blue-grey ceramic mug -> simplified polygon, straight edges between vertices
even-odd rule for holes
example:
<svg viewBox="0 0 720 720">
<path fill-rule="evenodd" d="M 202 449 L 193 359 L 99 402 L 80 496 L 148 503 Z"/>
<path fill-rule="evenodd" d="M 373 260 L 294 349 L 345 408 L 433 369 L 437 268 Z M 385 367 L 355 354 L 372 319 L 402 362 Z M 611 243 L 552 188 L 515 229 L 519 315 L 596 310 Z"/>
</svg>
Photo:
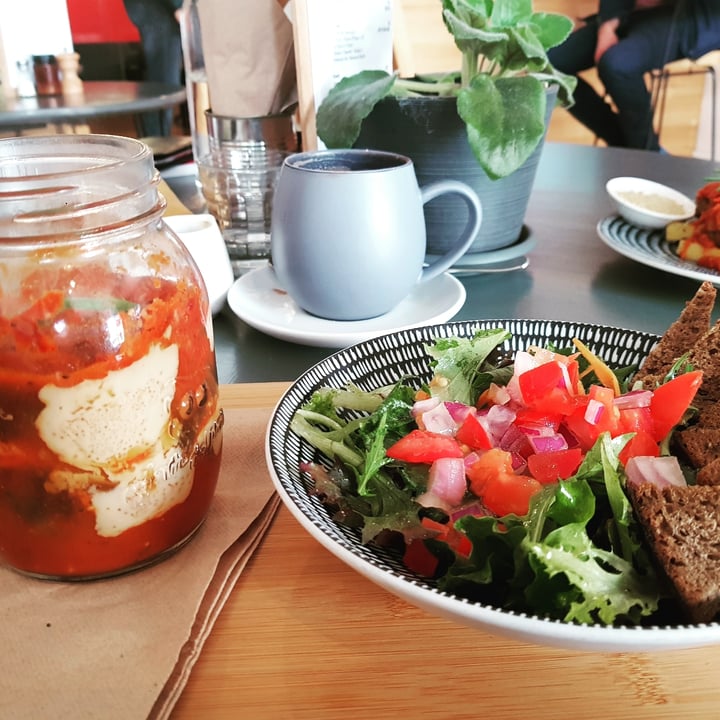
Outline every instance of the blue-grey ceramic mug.
<svg viewBox="0 0 720 720">
<path fill-rule="evenodd" d="M 464 183 L 451 180 L 441 180 L 419 188 L 412 161 L 405 156 L 385 151 L 344 149 L 297 153 L 285 158 L 274 193 L 271 224 L 271 258 L 278 282 L 302 309 L 317 316 L 334 320 L 352 321 L 384 315 L 399 304 L 415 287 L 443 273 L 463 255 L 477 234 L 482 218 L 481 205 L 476 193 Z M 445 193 L 455 193 L 465 200 L 468 211 L 467 224 L 455 244 L 425 268 L 426 236 L 423 204 Z"/>
</svg>

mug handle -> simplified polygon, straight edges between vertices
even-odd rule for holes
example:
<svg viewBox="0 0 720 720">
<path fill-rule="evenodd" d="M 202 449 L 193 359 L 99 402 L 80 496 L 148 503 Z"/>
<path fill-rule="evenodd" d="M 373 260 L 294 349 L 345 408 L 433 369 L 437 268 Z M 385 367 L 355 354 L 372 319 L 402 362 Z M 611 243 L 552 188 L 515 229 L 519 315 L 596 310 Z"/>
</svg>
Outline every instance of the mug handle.
<svg viewBox="0 0 720 720">
<path fill-rule="evenodd" d="M 450 193 L 458 194 L 465 200 L 469 213 L 466 225 L 457 241 L 452 247 L 423 269 L 419 281 L 421 283 L 436 277 L 447 270 L 462 257 L 474 240 L 480 228 L 482 220 L 482 207 L 477 193 L 469 186 L 463 182 L 452 180 L 441 180 L 429 184 L 421 188 L 422 204 L 425 204 L 429 201 L 443 194 Z"/>
</svg>

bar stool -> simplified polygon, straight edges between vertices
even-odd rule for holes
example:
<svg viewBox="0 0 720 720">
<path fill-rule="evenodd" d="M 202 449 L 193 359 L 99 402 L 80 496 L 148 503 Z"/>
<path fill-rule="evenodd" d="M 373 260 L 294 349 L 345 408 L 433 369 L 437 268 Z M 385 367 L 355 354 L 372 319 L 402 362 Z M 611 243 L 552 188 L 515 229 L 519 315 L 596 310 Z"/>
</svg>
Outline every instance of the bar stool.
<svg viewBox="0 0 720 720">
<path fill-rule="evenodd" d="M 711 84 L 711 158 L 714 163 L 716 156 L 717 106 L 717 73 L 713 61 L 715 53 L 708 53 L 700 58 L 693 60 L 678 60 L 667 64 L 662 69 L 651 71 L 650 76 L 651 105 L 656 126 L 657 136 L 661 134 L 665 110 L 668 84 L 671 78 L 685 77 L 700 74 L 709 76 Z"/>
</svg>

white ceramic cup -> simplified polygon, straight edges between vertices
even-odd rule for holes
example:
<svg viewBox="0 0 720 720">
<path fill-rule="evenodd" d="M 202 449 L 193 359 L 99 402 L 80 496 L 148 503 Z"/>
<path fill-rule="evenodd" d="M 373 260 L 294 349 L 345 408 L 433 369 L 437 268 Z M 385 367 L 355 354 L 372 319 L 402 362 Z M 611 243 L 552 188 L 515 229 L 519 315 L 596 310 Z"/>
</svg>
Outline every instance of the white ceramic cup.
<svg viewBox="0 0 720 720">
<path fill-rule="evenodd" d="M 165 217 L 164 221 L 186 246 L 196 263 L 205 282 L 213 315 L 219 312 L 224 305 L 228 291 L 234 281 L 234 277 L 227 249 L 222 234 L 215 218 L 209 214 L 181 214 Z"/>
<path fill-rule="evenodd" d="M 482 210 L 477 194 L 468 186 L 455 180 L 441 180 L 419 188 L 412 161 L 405 156 L 383 151 L 346 149 L 297 153 L 285 158 L 278 180 L 273 201 L 271 244 L 271 259 L 279 283 L 304 311 L 324 318 L 348 321 L 371 318 L 387 313 L 402 301 L 416 286 L 441 274 L 462 256 L 475 238 L 482 219 Z M 425 269 L 426 234 L 423 204 L 445 193 L 454 193 L 464 200 L 468 210 L 467 224 L 453 245 Z"/>
</svg>

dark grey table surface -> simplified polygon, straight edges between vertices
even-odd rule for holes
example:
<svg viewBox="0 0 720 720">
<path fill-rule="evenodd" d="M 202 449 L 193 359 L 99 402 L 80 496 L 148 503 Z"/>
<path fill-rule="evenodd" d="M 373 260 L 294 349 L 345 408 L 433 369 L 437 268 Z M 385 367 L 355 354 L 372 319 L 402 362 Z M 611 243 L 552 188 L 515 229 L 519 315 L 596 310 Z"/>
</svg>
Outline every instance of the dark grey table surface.
<svg viewBox="0 0 720 720">
<path fill-rule="evenodd" d="M 641 264 L 615 252 L 601 241 L 596 231 L 597 222 L 614 212 L 604 187 L 609 178 L 620 175 L 640 176 L 670 185 L 691 197 L 716 168 L 709 160 L 668 156 L 650 152 L 555 143 L 548 143 L 544 149 L 525 221 L 538 242 L 528 256 L 531 264 L 525 270 L 493 275 L 478 275 L 461 278 L 467 290 L 467 301 L 453 320 L 508 318 L 571 320 L 629 328 L 661 334 L 678 315 L 699 286 L 700 282 Z M 305 346 L 278 340 L 249 327 L 226 307 L 215 319 L 216 348 L 219 377 L 222 383 L 290 381 L 335 350 Z M 169 185 L 196 211 L 202 210 L 193 194 L 194 180 L 168 178 Z"/>
<path fill-rule="evenodd" d="M 186 97 L 185 87 L 156 82 L 110 81 L 85 81 L 83 85 L 83 93 L 79 95 L 42 96 L 27 98 L 9 98 L 0 96 L 0 128 L 8 128 L 15 129 L 51 123 L 78 123 L 92 118 L 115 115 L 134 114 L 174 106 L 183 102 Z"/>
</svg>

